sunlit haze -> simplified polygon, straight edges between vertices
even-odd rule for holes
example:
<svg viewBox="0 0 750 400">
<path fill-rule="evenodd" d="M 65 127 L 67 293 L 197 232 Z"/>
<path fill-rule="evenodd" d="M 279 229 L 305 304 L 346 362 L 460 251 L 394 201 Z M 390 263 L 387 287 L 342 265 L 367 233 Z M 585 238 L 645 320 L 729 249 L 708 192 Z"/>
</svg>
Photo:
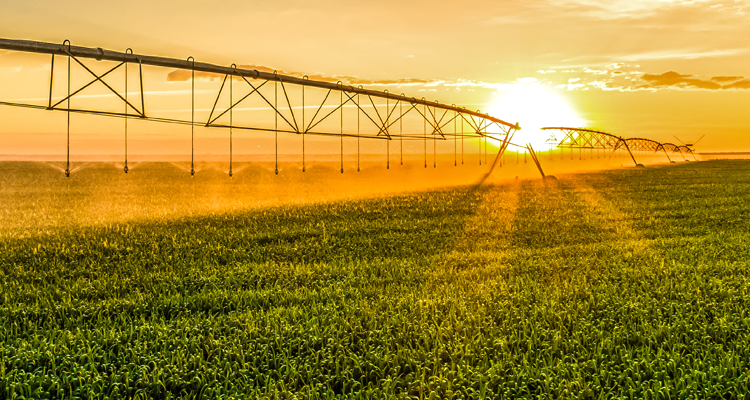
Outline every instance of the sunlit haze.
<svg viewBox="0 0 750 400">
<path fill-rule="evenodd" d="M 521 130 L 517 135 L 514 143 L 525 146 L 528 142 L 536 149 L 545 149 L 548 145 L 547 141 L 550 136 L 550 131 L 541 131 L 542 127 L 562 126 L 567 127 L 585 127 L 588 123 L 580 118 L 577 113 L 571 106 L 564 92 L 560 92 L 546 86 L 532 83 L 520 83 L 510 87 L 506 90 L 499 93 L 490 106 L 488 113 L 499 118 L 503 115 L 515 116 L 515 120 L 507 122 L 519 123 Z"/>
<path fill-rule="evenodd" d="M 352 85 L 491 112 L 497 118 L 522 125 L 514 141 L 542 144 L 545 140 L 536 128 L 546 125 L 567 125 L 591 127 L 626 137 L 647 137 L 659 141 L 694 140 L 706 134 L 696 151 L 750 151 L 750 71 L 750 49 L 748 45 L 750 1 L 605 1 L 593 0 L 477 2 L 460 6 L 427 2 L 317 2 L 287 1 L 252 4 L 227 0 L 207 6 L 200 2 L 135 1 L 121 4 L 73 0 L 52 3 L 14 2 L 4 5 L 0 17 L 1 37 L 61 43 L 68 38 L 75 45 L 123 51 L 131 47 L 136 53 L 185 59 L 193 55 L 197 61 L 229 66 L 233 63 L 248 68 Z M 0 154 L 64 154 L 64 116 L 53 112 L 12 109 L 0 106 Z M 45 105 L 49 89 L 49 56 L 0 51 L 0 101 L 31 99 Z M 163 68 L 144 68 L 144 90 L 152 96 L 146 106 L 152 116 L 180 118 L 189 116 L 190 73 Z M 120 153 L 119 122 L 100 117 L 75 115 L 72 121 L 72 145 L 77 153 Z M 185 152 L 185 130 L 157 123 L 133 123 L 132 128 L 132 153 Z M 198 75 L 196 101 L 200 110 L 210 109 L 221 82 L 217 77 Z M 218 154 L 226 150 L 219 133 L 196 128 L 196 140 L 204 154 Z M 98 96 L 100 106 L 117 99 L 93 86 L 77 96 L 76 101 L 85 101 L 85 95 Z M 263 134 L 251 134 L 253 151 L 269 153 L 273 142 Z M 296 151 L 296 137 L 281 137 L 283 151 Z M 87 73 L 74 64 L 73 84 L 84 84 Z M 55 98 L 62 98 L 63 72 L 57 72 Z M 109 65 L 94 63 L 95 71 L 104 72 Z M 120 84 L 120 71 L 106 78 Z M 206 118 L 209 112 L 199 111 L 196 119 Z M 315 151 L 328 152 L 323 144 Z"/>
</svg>

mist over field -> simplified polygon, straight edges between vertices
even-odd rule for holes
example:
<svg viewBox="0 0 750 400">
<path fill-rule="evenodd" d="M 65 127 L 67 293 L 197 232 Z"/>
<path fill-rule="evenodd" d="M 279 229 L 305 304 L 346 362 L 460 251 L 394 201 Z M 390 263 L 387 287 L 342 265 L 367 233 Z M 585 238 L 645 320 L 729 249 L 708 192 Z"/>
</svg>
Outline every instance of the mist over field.
<svg viewBox="0 0 750 400">
<path fill-rule="evenodd" d="M 485 184 L 516 179 L 538 179 L 542 176 L 529 155 L 508 152 L 492 173 L 486 177 L 496 155 L 465 154 L 461 165 L 461 155 L 438 155 L 435 160 L 430 153 L 426 159 L 422 156 L 406 156 L 403 166 L 393 154 L 387 169 L 385 155 L 363 157 L 357 172 L 357 161 L 350 156 L 344 159 L 342 174 L 340 161 L 332 161 L 330 156 L 323 160 L 308 159 L 304 173 L 301 162 L 279 162 L 279 173 L 275 175 L 275 163 L 235 161 L 233 165 L 233 177 L 228 176 L 229 162 L 196 162 L 194 178 L 190 176 L 190 163 L 185 161 L 162 162 L 146 161 L 130 161 L 128 174 L 123 173 L 124 162 L 86 161 L 74 160 L 71 165 L 71 178 L 64 177 L 65 162 L 56 161 L 0 161 L 0 191 L 3 201 L 0 236 L 13 235 L 28 235 L 51 231 L 58 227 L 83 226 L 155 219 L 178 218 L 292 204 L 310 204 L 474 184 L 486 176 Z M 554 174 L 631 166 L 632 162 L 626 154 L 568 150 L 538 153 L 545 174 Z M 639 156 L 639 162 L 667 162 L 662 155 Z"/>
<path fill-rule="evenodd" d="M 222 165 L 200 163 L 196 176 L 190 179 L 188 163 L 137 163 L 127 176 L 115 163 L 75 163 L 72 178 L 64 178 L 59 163 L 0 163 L 0 282 L 0 359 L 0 397 L 53 398 L 79 397 L 228 398 L 477 398 L 600 397 L 739 398 L 748 391 L 748 275 L 750 166 L 747 161 L 727 160 L 656 165 L 557 174 L 557 180 L 515 177 L 526 166 L 520 157 L 514 168 L 509 159 L 493 178 L 476 185 L 485 169 L 478 166 L 425 168 L 421 165 L 384 171 L 382 165 L 340 174 L 337 165 L 314 164 L 304 173 L 286 165 L 277 177 L 269 165 L 237 164 L 231 180 Z"/>
</svg>

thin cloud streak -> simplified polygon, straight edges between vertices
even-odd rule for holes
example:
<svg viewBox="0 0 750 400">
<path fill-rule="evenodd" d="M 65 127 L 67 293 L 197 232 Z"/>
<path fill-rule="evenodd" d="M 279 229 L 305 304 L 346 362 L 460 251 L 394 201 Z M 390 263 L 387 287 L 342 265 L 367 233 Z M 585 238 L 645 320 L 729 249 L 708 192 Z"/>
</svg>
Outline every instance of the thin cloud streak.
<svg viewBox="0 0 750 400">
<path fill-rule="evenodd" d="M 750 6 L 750 2 L 746 0 L 734 0 L 733 5 L 725 5 L 726 1 L 712 0 L 558 0 L 549 2 L 558 7 L 564 7 L 585 17 L 600 20 L 620 20 L 625 19 L 638 20 L 656 16 L 657 14 L 684 9 L 708 8 L 717 13 L 743 15 Z"/>
<path fill-rule="evenodd" d="M 439 84 L 440 81 L 435 80 L 411 78 L 389 79 L 374 80 L 372 79 L 362 79 L 354 76 L 340 75 L 330 75 L 316 74 L 306 75 L 300 72 L 289 72 L 281 70 L 276 70 L 270 67 L 257 65 L 248 64 L 238 66 L 239 69 L 250 70 L 256 70 L 260 72 L 274 73 L 275 72 L 281 75 L 292 76 L 300 78 L 306 77 L 307 79 L 319 81 L 332 82 L 341 82 L 351 85 L 384 85 L 388 86 L 395 85 L 422 85 Z M 176 69 L 168 73 L 166 78 L 167 82 L 180 82 L 189 81 L 193 75 L 193 71 L 180 69 Z M 223 79 L 223 75 L 200 71 L 194 72 L 196 80 L 218 80 Z"/>
<path fill-rule="evenodd" d="M 703 58 L 716 58 L 734 56 L 746 53 L 748 49 L 739 48 L 737 49 L 731 49 L 702 51 L 680 50 L 672 50 L 656 51 L 643 53 L 639 53 L 614 57 L 615 60 L 620 61 L 634 61 L 657 60 L 680 59 L 693 60 Z"/>
</svg>

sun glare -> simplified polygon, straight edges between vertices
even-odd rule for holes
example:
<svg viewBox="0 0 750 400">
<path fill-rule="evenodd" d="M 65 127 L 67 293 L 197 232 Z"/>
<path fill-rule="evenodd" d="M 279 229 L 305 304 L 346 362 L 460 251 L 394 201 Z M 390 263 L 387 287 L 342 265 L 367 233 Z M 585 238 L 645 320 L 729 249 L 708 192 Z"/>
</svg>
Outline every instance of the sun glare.
<svg viewBox="0 0 750 400">
<path fill-rule="evenodd" d="M 512 123 L 519 123 L 521 130 L 515 134 L 512 142 L 519 145 L 530 143 L 536 150 L 544 150 L 549 148 L 548 139 L 551 135 L 551 131 L 543 131 L 539 128 L 547 126 L 557 126 L 580 127 L 585 125 L 586 121 L 579 117 L 563 96 L 554 89 L 536 84 L 517 84 L 510 89 L 500 93 L 490 107 L 488 114 Z M 508 150 L 513 151 L 512 145 Z"/>
</svg>

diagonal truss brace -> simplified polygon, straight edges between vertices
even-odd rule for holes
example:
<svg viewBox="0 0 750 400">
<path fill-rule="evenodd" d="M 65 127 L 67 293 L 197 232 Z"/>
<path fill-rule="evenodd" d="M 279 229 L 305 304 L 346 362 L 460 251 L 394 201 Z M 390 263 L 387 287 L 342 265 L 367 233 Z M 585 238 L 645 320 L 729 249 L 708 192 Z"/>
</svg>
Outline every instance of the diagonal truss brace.
<svg viewBox="0 0 750 400">
<path fill-rule="evenodd" d="M 53 91 L 55 64 L 55 54 L 52 53 L 48 104 L 47 109 L 52 110 L 77 112 L 81 112 L 114 116 L 127 117 L 147 118 L 145 111 L 145 100 L 143 86 L 143 82 L 142 65 L 139 59 L 139 74 L 141 97 L 141 108 L 140 110 L 130 102 L 111 86 L 103 80 L 106 76 L 127 64 L 127 60 L 122 62 L 100 75 L 96 74 L 81 61 L 67 50 L 62 50 L 68 57 L 76 62 L 94 77 L 91 81 L 85 84 L 75 91 L 53 104 Z M 59 107 L 58 106 L 69 100 L 82 91 L 96 83 L 100 82 L 112 93 L 124 102 L 127 108 L 131 109 L 136 113 L 122 112 L 124 113 L 90 110 L 83 110 Z M 70 74 L 68 74 L 68 84 L 70 84 Z"/>
</svg>

